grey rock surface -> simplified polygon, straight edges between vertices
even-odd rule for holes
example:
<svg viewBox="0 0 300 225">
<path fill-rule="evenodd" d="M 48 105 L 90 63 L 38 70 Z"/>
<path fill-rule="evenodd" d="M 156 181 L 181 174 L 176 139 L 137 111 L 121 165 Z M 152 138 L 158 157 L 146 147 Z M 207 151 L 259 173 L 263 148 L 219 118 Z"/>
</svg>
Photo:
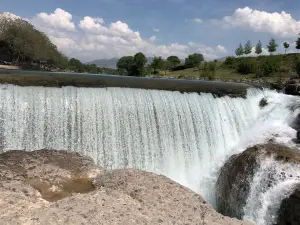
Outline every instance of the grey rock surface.
<svg viewBox="0 0 300 225">
<path fill-rule="evenodd" d="M 22 224 L 30 225 L 69 224 L 75 225 L 88 224 L 106 224 L 110 225 L 117 224 L 123 225 L 130 224 L 170 224 L 217 225 L 248 225 L 252 223 L 226 217 L 216 212 L 201 196 L 165 177 L 151 173 L 130 169 L 107 171 L 95 166 L 91 159 L 72 152 L 49 150 L 43 150 L 34 152 L 14 151 L 0 154 L 0 220 L 2 225 L 11 224 L 15 225 Z"/>
</svg>

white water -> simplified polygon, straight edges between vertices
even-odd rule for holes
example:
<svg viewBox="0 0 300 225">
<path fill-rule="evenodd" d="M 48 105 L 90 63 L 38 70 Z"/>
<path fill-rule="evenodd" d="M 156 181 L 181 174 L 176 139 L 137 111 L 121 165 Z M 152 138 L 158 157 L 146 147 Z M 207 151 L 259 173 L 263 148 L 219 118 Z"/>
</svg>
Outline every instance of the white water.
<svg viewBox="0 0 300 225">
<path fill-rule="evenodd" d="M 292 194 L 296 187 L 296 186 L 300 184 L 300 165 L 289 163 L 280 163 L 272 158 L 264 156 L 261 160 L 261 165 L 255 174 L 253 181 L 251 184 L 251 190 L 247 200 L 246 207 L 245 205 L 244 210 L 245 214 L 244 219 L 255 221 L 259 225 L 271 225 L 276 224 L 277 220 L 277 213 L 280 208 L 282 200 L 288 197 Z"/>
<path fill-rule="evenodd" d="M 297 104 L 297 98 L 269 91 L 250 90 L 246 99 L 238 98 L 233 99 L 228 97 L 215 98 L 210 94 L 182 94 L 177 92 L 116 88 L 76 88 L 72 87 L 58 88 L 28 87 L 19 87 L 11 85 L 0 85 L 0 151 L 23 149 L 32 150 L 48 148 L 77 151 L 92 157 L 99 165 L 110 169 L 117 168 L 136 168 L 163 174 L 201 194 L 207 200 L 214 204 L 214 186 L 219 170 L 226 158 L 235 153 L 242 151 L 246 146 L 267 141 L 271 138 L 289 144 L 296 133 L 289 125 L 296 114 L 291 111 L 289 107 Z M 262 97 L 267 98 L 269 105 L 262 110 L 258 105 Z"/>
</svg>

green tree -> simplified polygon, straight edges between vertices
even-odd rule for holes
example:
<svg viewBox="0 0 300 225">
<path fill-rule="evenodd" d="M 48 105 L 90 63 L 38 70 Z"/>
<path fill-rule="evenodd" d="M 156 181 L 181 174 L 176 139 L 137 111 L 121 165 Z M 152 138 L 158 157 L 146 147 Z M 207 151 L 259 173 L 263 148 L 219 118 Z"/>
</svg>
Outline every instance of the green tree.
<svg viewBox="0 0 300 225">
<path fill-rule="evenodd" d="M 147 62 L 147 59 L 143 53 L 140 52 L 134 55 L 134 67 L 132 68 L 133 70 L 136 74 L 133 75 L 139 76 L 143 76 L 144 74 L 144 69 Z"/>
<path fill-rule="evenodd" d="M 245 45 L 244 49 L 244 53 L 247 55 L 251 53 L 252 51 L 252 45 L 250 41 L 249 39 Z"/>
<path fill-rule="evenodd" d="M 288 44 L 290 43 L 284 42 L 283 45 L 285 49 L 285 54 L 290 45 Z"/>
<path fill-rule="evenodd" d="M 296 49 L 300 50 L 300 37 L 298 37 L 296 41 Z M 299 34 L 300 36 L 300 33 Z"/>
<path fill-rule="evenodd" d="M 67 66 L 67 61 L 66 57 L 59 52 L 56 47 L 49 39 L 45 34 L 36 29 L 33 25 L 26 21 L 21 19 L 15 19 L 9 18 L 3 14 L 0 14 L 0 40 L 5 42 L 9 46 L 10 52 L 10 57 L 13 63 L 18 63 L 20 62 L 29 64 L 34 61 L 39 62 L 39 66 L 46 63 L 49 66 L 59 65 L 60 66 Z"/>
<path fill-rule="evenodd" d="M 269 53 L 271 54 L 275 52 L 276 52 L 278 45 L 273 37 L 269 42 L 269 44 L 267 46 Z"/>
<path fill-rule="evenodd" d="M 235 54 L 238 56 L 242 56 L 244 53 L 244 49 L 241 43 L 240 43 L 239 47 L 235 50 Z"/>
<path fill-rule="evenodd" d="M 164 60 L 163 64 L 163 68 L 165 72 L 165 76 L 166 75 L 168 70 L 174 66 L 174 64 L 168 60 Z"/>
<path fill-rule="evenodd" d="M 167 58 L 167 62 L 168 61 L 170 66 L 173 67 L 174 67 L 180 64 L 181 63 L 180 59 L 176 56 L 170 56 Z"/>
<path fill-rule="evenodd" d="M 153 72 L 154 74 L 158 72 L 158 70 L 160 70 L 164 68 L 164 59 L 163 61 L 162 57 L 154 57 L 152 62 L 151 65 L 152 69 L 153 67 Z"/>
<path fill-rule="evenodd" d="M 256 54 L 260 55 L 262 52 L 262 44 L 260 40 L 259 41 L 256 46 L 255 51 Z"/>
<path fill-rule="evenodd" d="M 132 73 L 132 69 L 135 63 L 134 61 L 134 57 L 132 56 L 125 56 L 121 58 L 120 58 L 117 63 L 117 68 L 120 74 L 125 75 L 135 75 L 133 74 Z"/>
<path fill-rule="evenodd" d="M 76 72 L 77 72 L 81 73 L 85 71 L 85 67 L 84 66 L 81 62 L 80 60 L 73 58 L 72 57 L 69 61 L 69 67 Z"/>
<path fill-rule="evenodd" d="M 185 59 L 185 64 L 186 68 L 192 68 L 199 67 L 202 61 L 203 63 L 204 59 L 204 58 L 202 54 L 195 53 L 190 55 Z"/>
</svg>

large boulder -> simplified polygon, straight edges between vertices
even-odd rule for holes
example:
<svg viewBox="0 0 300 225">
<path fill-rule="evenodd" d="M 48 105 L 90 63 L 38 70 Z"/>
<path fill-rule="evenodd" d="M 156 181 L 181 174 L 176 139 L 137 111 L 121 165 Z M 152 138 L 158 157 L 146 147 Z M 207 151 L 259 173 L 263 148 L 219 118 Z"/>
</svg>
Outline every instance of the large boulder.
<svg viewBox="0 0 300 225">
<path fill-rule="evenodd" d="M 225 164 L 222 168 L 216 184 L 216 194 L 218 211 L 225 215 L 242 219 L 248 213 L 253 220 L 257 222 L 265 221 L 265 224 L 292 225 L 300 224 L 300 216 L 299 209 L 300 201 L 299 188 L 289 188 L 300 183 L 300 178 L 297 172 L 300 167 L 300 153 L 298 149 L 294 149 L 273 143 L 263 145 L 259 145 L 249 148 L 242 153 L 232 156 Z M 252 203 L 247 202 L 249 196 L 255 199 L 251 199 Z M 294 166 L 296 172 L 292 173 L 294 168 L 286 169 Z M 254 189 L 251 191 L 252 183 Z M 271 201 L 267 203 L 262 201 Z M 271 200 L 267 197 L 271 196 Z M 266 199 L 258 199 L 264 197 Z M 280 201 L 278 205 L 276 201 Z M 247 212 L 248 209 L 252 212 Z M 292 221 L 298 221 L 297 223 Z"/>
<path fill-rule="evenodd" d="M 31 152 L 12 151 L 0 154 L 0 218 L 1 224 L 25 224 L 29 225 L 50 224 L 123 224 L 184 224 L 215 225 L 219 224 L 244 225 L 251 223 L 223 216 L 216 212 L 201 196 L 165 177 L 151 173 L 130 169 L 107 171 L 95 166 L 90 158 L 83 157 L 78 154 L 64 151 L 44 150 Z"/>
<path fill-rule="evenodd" d="M 288 225 L 299 225 L 300 223 L 300 185 L 298 185 L 291 195 L 287 198 L 282 201 L 281 204 L 278 214 L 277 224 Z"/>
</svg>

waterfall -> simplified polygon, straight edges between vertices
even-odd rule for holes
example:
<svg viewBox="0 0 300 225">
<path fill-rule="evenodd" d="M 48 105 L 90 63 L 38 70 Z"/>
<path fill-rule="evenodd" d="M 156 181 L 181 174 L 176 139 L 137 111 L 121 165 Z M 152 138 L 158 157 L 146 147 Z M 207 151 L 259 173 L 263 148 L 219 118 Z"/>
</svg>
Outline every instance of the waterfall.
<svg viewBox="0 0 300 225">
<path fill-rule="evenodd" d="M 269 157 L 265 157 L 260 159 L 260 168 L 258 168 L 254 176 L 253 180 L 251 184 L 251 190 L 244 208 L 245 216 L 244 214 L 244 219 L 255 221 L 259 225 L 272 225 L 277 223 L 277 213 L 280 208 L 281 202 L 292 194 L 295 189 L 297 185 L 300 185 L 300 165 L 289 162 L 285 163 L 284 161 L 280 163 L 271 156 Z"/>
<path fill-rule="evenodd" d="M 243 149 L 246 145 L 265 141 L 273 137 L 283 142 L 287 142 L 296 132 L 288 126 L 292 117 L 292 111 L 288 106 L 296 99 L 270 91 L 249 90 L 246 99 L 225 97 L 217 98 L 210 94 L 185 93 L 162 91 L 122 88 L 78 88 L 72 87 L 56 88 L 34 87 L 22 87 L 11 85 L 0 85 L 0 151 L 15 150 L 29 150 L 45 149 L 72 150 L 92 157 L 97 164 L 108 169 L 121 168 L 136 168 L 165 175 L 199 193 L 214 205 L 214 187 L 218 172 L 227 157 Z M 263 109 L 259 108 L 259 102 L 264 96 L 270 104 Z"/>
</svg>

